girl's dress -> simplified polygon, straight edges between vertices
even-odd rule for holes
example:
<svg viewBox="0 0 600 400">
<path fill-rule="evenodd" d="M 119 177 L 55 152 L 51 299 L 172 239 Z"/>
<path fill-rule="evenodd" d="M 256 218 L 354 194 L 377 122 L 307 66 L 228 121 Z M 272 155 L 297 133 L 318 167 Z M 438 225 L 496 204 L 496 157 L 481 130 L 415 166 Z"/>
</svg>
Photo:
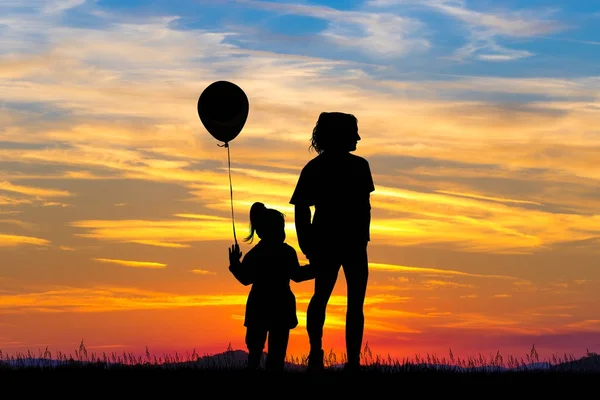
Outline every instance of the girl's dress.
<svg viewBox="0 0 600 400">
<path fill-rule="evenodd" d="M 244 285 L 252 285 L 246 304 L 244 326 L 260 328 L 267 330 L 276 329 L 294 329 L 298 324 L 296 312 L 296 299 L 290 287 L 290 280 L 300 282 L 315 278 L 311 266 L 301 267 L 295 249 L 283 242 L 270 243 L 261 239 L 244 257 L 241 263 L 230 265 L 229 269 L 238 281 Z"/>
</svg>

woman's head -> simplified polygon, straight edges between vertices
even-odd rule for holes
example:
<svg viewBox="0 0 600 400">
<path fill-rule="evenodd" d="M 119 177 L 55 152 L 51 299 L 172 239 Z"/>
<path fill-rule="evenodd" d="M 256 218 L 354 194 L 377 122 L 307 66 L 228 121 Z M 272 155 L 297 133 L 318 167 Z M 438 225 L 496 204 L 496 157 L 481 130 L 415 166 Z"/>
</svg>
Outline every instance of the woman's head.
<svg viewBox="0 0 600 400">
<path fill-rule="evenodd" d="M 357 142 L 361 139 L 358 133 L 358 123 L 357 119 L 354 115 L 338 112 L 324 112 L 319 115 L 318 120 L 313 130 L 310 149 L 316 150 L 319 154 L 325 151 L 331 151 L 348 152 L 356 150 Z"/>
<path fill-rule="evenodd" d="M 277 241 L 284 242 L 286 237 L 285 232 L 285 222 L 284 215 L 277 210 L 266 208 L 264 204 L 260 202 L 256 202 L 251 206 L 250 213 L 250 234 L 243 240 L 252 243 L 255 231 L 261 240 Z"/>
</svg>

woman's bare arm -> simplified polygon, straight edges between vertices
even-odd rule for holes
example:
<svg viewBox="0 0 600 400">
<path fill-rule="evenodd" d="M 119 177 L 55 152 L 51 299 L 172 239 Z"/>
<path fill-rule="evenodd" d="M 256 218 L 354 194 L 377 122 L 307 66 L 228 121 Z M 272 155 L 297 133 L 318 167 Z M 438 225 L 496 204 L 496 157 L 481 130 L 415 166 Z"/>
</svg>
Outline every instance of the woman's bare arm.
<svg viewBox="0 0 600 400">
<path fill-rule="evenodd" d="M 298 258 L 295 250 L 290 247 L 290 277 L 294 282 L 298 283 L 313 279 L 315 278 L 316 272 L 314 268 L 310 265 L 300 266 Z"/>
<path fill-rule="evenodd" d="M 301 205 L 295 205 L 295 221 L 296 231 L 300 248 L 304 255 L 308 258 L 310 258 L 311 246 L 310 227 L 311 229 L 311 211 L 309 206 Z"/>
</svg>

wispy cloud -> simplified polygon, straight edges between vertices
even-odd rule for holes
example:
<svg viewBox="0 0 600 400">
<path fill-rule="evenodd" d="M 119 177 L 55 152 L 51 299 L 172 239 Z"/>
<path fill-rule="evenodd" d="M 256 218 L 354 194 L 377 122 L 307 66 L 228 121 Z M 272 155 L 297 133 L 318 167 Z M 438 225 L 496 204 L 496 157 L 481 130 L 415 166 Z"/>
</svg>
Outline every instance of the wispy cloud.
<svg viewBox="0 0 600 400">
<path fill-rule="evenodd" d="M 367 297 L 365 300 L 365 305 L 369 306 L 379 304 L 391 304 L 404 303 L 413 299 L 409 296 L 401 296 L 390 294 L 376 294 Z M 328 304 L 334 307 L 338 306 L 344 308 L 347 304 L 347 297 L 344 295 L 339 295 L 335 294 L 332 295 Z M 312 293 L 304 293 L 300 292 L 296 294 L 298 304 L 308 304 L 312 297 Z"/>
<path fill-rule="evenodd" d="M 87 1 L 85 0 L 48 0 L 42 9 L 43 12 L 53 14 L 63 12 L 70 9 L 74 8 L 83 4 Z"/>
<path fill-rule="evenodd" d="M 585 330 L 600 331 L 600 320 L 594 319 L 585 319 L 587 320 L 583 320 L 569 324 L 569 327 L 574 328 L 584 329 Z"/>
<path fill-rule="evenodd" d="M 0 247 L 13 247 L 21 245 L 29 245 L 46 246 L 51 243 L 49 240 L 41 238 L 35 237 L 15 235 L 5 234 L 0 233 Z"/>
<path fill-rule="evenodd" d="M 474 58 L 485 61 L 511 61 L 532 56 L 531 51 L 512 49 L 500 44 L 498 38 L 529 38 L 563 30 L 565 26 L 557 20 L 549 18 L 552 11 L 506 10 L 481 11 L 470 8 L 466 0 L 427 0 L 423 1 L 407 0 L 371 0 L 367 3 L 374 7 L 387 7 L 408 4 L 417 4 L 451 17 L 460 21 L 465 25 L 468 31 L 467 43 L 455 52 L 454 57 L 459 60 Z"/>
<path fill-rule="evenodd" d="M 164 247 L 183 248 L 190 242 L 230 237 L 231 222 L 224 218 L 209 217 L 202 219 L 144 220 L 97 220 L 77 221 L 70 224 L 75 227 L 88 229 L 89 233 L 76 233 L 77 236 L 109 241 L 117 241 Z"/>
<path fill-rule="evenodd" d="M 458 313 L 453 316 L 453 321 L 431 324 L 434 326 L 444 328 L 448 328 L 472 330 L 492 330 L 496 332 L 510 333 L 539 334 L 539 330 L 529 324 L 529 326 L 525 325 L 519 319 L 513 319 L 502 316 L 497 317 L 479 313 Z"/>
<path fill-rule="evenodd" d="M 455 270 L 431 268 L 422 267 L 406 266 L 389 264 L 375 263 L 369 263 L 369 268 L 373 270 L 392 272 L 414 273 L 419 274 L 446 275 L 470 277 L 495 279 L 518 280 L 518 278 L 503 275 L 483 274 L 469 273 Z"/>
<path fill-rule="evenodd" d="M 191 272 L 198 275 L 216 275 L 216 272 L 206 270 L 198 269 L 192 269 Z"/>
<path fill-rule="evenodd" d="M 461 283 L 445 280 L 426 280 L 424 283 L 424 288 L 429 289 L 455 288 L 473 288 L 473 285 L 469 284 Z"/>
<path fill-rule="evenodd" d="M 222 306 L 235 306 L 244 305 L 246 301 L 246 295 L 241 294 L 219 295 L 182 295 L 123 287 L 95 287 L 91 288 L 63 288 L 32 293 L 18 294 L 0 294 L 0 310 L 7 312 L 42 312 L 47 311 L 98 312 L 151 309 L 165 309 L 187 307 Z"/>
<path fill-rule="evenodd" d="M 547 37 L 543 38 L 555 41 L 561 41 L 574 43 L 585 44 L 589 45 L 600 46 L 600 41 L 584 40 L 571 39 L 567 38 Z M 600 15 L 600 14 L 596 14 L 596 15 Z"/>
<path fill-rule="evenodd" d="M 22 186 L 13 184 L 7 181 L 2 181 L 0 184 L 0 190 L 18 193 L 27 195 L 31 196 L 44 197 L 67 197 L 71 195 L 68 191 L 62 190 L 41 188 Z"/>
<path fill-rule="evenodd" d="M 34 230 L 38 228 L 37 224 L 20 220 L 16 219 L 0 219 L 0 224 L 5 224 L 17 226 L 24 229 L 29 230 Z"/>
<path fill-rule="evenodd" d="M 457 244 L 468 251 L 527 252 L 545 249 L 554 244 L 568 240 L 586 240 L 600 232 L 600 219 L 584 215 L 552 212 L 524 206 L 544 207 L 540 201 L 514 199 L 448 190 L 439 190 L 433 193 L 401 189 L 378 185 L 373 196 L 372 205 L 376 211 L 372 223 L 372 236 L 379 241 L 396 245 L 433 244 Z M 231 231 L 231 219 L 225 216 L 230 211 L 229 188 L 222 174 L 205 172 L 197 178 L 203 177 L 204 183 L 189 183 L 190 195 L 224 216 L 183 213 L 174 214 L 175 219 L 147 220 L 88 220 L 71 222 L 72 226 L 86 230 L 76 234 L 82 237 L 176 248 L 186 248 L 190 242 L 229 238 Z M 291 219 L 294 210 L 287 204 L 296 179 L 288 173 L 256 173 L 250 168 L 236 174 L 234 204 L 237 209 L 245 211 L 235 219 L 237 225 L 248 223 L 247 211 L 255 200 L 257 188 L 268 184 L 272 189 L 260 199 L 264 202 L 289 215 L 286 231 L 291 239 L 295 239 L 295 228 Z M 377 215 L 384 210 L 386 215 Z M 547 224 L 550 219 L 556 223 Z"/>
<path fill-rule="evenodd" d="M 369 12 L 368 10 L 354 11 L 341 10 L 330 7 L 293 3 L 246 0 L 238 0 L 238 2 L 283 14 L 291 14 L 307 16 L 328 21 L 328 28 L 319 33 L 323 38 L 339 46 L 357 50 L 363 53 L 383 58 L 404 56 L 425 51 L 430 48 L 430 44 L 424 33 L 424 24 L 417 19 L 388 13 Z"/>
<path fill-rule="evenodd" d="M 121 260 L 115 259 L 97 258 L 93 258 L 92 260 L 104 263 L 110 263 L 119 265 L 124 266 L 138 268 L 160 269 L 168 267 L 163 263 L 143 261 Z"/>
<path fill-rule="evenodd" d="M 20 294 L 0 293 L 0 310 L 16 312 L 29 311 L 38 312 L 46 310 L 51 311 L 96 312 L 155 309 L 163 309 L 189 307 L 234 306 L 245 306 L 247 298 L 247 293 L 239 294 L 235 293 L 192 295 L 155 291 L 129 287 L 65 287 L 56 289 Z M 371 296 L 367 299 L 365 305 L 388 304 L 401 303 L 407 301 L 406 297 L 384 294 Z M 333 307 L 346 307 L 346 296 L 333 295 L 329 304 Z M 298 293 L 297 297 L 300 304 L 308 304 L 312 295 L 308 293 Z"/>
<path fill-rule="evenodd" d="M 456 196 L 467 197 L 484 200 L 496 201 L 506 203 L 524 204 L 541 205 L 541 203 L 533 201 L 521 200 L 501 198 L 497 197 L 480 195 L 476 194 L 468 193 L 462 193 L 444 190 L 436 190 L 437 194 L 438 193 L 446 194 Z"/>
</svg>

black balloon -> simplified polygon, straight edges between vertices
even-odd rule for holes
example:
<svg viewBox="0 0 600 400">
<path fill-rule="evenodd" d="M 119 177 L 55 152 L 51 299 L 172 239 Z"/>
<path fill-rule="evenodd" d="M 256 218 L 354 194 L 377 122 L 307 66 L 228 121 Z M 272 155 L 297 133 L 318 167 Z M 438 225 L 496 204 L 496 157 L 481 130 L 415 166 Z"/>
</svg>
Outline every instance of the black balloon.
<svg viewBox="0 0 600 400">
<path fill-rule="evenodd" d="M 249 104 L 247 96 L 240 87 L 228 81 L 217 81 L 208 86 L 201 94 L 198 101 L 197 108 L 200 119 L 207 130 L 214 138 L 226 144 L 238 136 L 246 122 L 249 110 Z"/>
</svg>

